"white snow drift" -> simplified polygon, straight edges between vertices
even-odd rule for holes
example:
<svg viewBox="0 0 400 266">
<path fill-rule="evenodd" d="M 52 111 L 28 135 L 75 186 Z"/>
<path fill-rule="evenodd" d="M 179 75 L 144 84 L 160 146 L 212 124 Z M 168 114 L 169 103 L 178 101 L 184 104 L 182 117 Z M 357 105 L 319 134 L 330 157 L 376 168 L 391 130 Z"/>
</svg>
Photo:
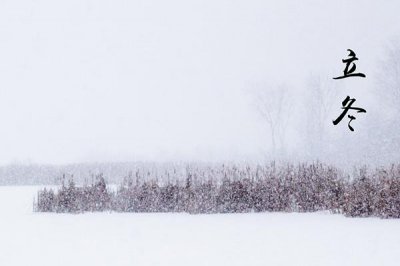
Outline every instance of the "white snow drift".
<svg viewBox="0 0 400 266">
<path fill-rule="evenodd" d="M 0 265 L 177 265 L 397 265 L 400 260 L 400 220 L 385 220 L 374 218 L 346 218 L 342 216 L 322 213 L 308 214 L 283 214 L 277 213 L 209 215 L 167 214 L 100 213 L 82 214 L 32 213 L 32 201 L 38 187 L 0 187 Z"/>
</svg>

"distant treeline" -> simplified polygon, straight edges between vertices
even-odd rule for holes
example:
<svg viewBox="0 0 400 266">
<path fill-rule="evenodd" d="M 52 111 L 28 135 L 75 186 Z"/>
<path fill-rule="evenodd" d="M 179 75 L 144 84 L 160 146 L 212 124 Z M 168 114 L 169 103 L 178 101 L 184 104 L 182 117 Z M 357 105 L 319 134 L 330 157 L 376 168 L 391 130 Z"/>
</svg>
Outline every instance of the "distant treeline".
<svg viewBox="0 0 400 266">
<path fill-rule="evenodd" d="M 231 213 L 254 212 L 303 212 L 330 211 L 334 213 L 342 213 L 347 216 L 363 217 L 374 216 L 385 218 L 400 218 L 400 165 L 393 165 L 385 169 L 380 169 L 369 171 L 365 168 L 359 169 L 356 176 L 350 179 L 336 168 L 321 164 L 314 164 L 286 165 L 278 166 L 274 165 L 238 168 L 226 166 L 199 171 L 187 169 L 185 175 L 178 179 L 161 180 L 144 173 L 137 172 L 128 176 L 117 188 L 111 189 L 107 186 L 103 175 L 98 175 L 92 184 L 81 187 L 76 186 L 73 179 L 69 179 L 67 183 L 63 180 L 61 188 L 56 191 L 49 189 L 44 189 L 39 191 L 34 205 L 37 212 L 70 212 L 75 213 L 91 211 L 142 212 L 177 212 L 200 213 Z"/>
</svg>

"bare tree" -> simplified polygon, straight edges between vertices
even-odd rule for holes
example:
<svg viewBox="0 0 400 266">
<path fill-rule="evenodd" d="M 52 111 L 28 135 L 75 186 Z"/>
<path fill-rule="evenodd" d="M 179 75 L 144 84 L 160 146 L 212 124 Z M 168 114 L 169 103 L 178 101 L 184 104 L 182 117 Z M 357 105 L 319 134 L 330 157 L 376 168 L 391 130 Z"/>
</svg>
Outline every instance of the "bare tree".
<svg viewBox="0 0 400 266">
<path fill-rule="evenodd" d="M 280 85 L 276 87 L 272 87 L 256 91 L 255 96 L 255 104 L 257 109 L 269 128 L 272 147 L 272 152 L 275 156 L 278 152 L 281 154 L 285 152 L 285 143 L 286 133 L 290 119 L 291 115 L 292 105 L 292 97 L 290 97 L 287 87 L 283 85 Z"/>
<path fill-rule="evenodd" d="M 368 135 L 364 138 L 368 140 L 369 146 L 374 148 L 367 152 L 368 156 L 375 162 L 387 163 L 392 162 L 397 162 L 400 158 L 400 153 L 398 152 L 400 148 L 400 137 L 398 132 L 400 131 L 400 121 L 398 118 L 400 111 L 400 41 L 391 41 L 385 48 L 385 54 L 381 59 L 377 72 L 377 82 L 374 87 L 374 95 L 377 100 L 374 111 L 370 114 L 372 122 L 368 128 Z"/>
<path fill-rule="evenodd" d="M 387 46 L 386 55 L 381 61 L 378 72 L 378 83 L 376 87 L 377 91 L 377 95 L 391 108 L 398 114 L 400 110 L 400 42 L 392 42 Z"/>
<path fill-rule="evenodd" d="M 332 99 L 337 97 L 338 93 L 337 83 L 333 82 L 328 78 L 323 78 L 318 75 L 310 75 L 306 88 L 304 107 L 305 117 L 304 117 L 306 129 L 305 128 L 304 140 L 309 152 L 313 156 L 325 146 L 323 144 L 327 137 L 327 126 L 332 125 L 332 119 L 331 115 L 333 106 L 336 102 Z"/>
</svg>

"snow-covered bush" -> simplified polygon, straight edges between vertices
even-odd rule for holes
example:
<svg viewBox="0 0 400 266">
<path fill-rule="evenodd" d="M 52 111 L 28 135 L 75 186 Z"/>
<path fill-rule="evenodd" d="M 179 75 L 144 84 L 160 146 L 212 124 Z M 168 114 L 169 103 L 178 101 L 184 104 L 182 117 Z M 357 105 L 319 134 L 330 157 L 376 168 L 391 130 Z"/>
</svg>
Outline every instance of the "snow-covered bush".
<svg viewBox="0 0 400 266">
<path fill-rule="evenodd" d="M 359 173 L 355 178 L 351 179 L 336 168 L 318 163 L 293 165 L 289 164 L 278 166 L 273 163 L 265 166 L 227 166 L 202 168 L 186 167 L 186 172 L 174 170 L 163 174 L 168 179 L 161 179 L 136 170 L 135 177 L 131 174 L 119 185 L 115 192 L 108 190 L 103 176 L 99 175 L 93 185 L 77 187 L 71 178 L 67 185 L 63 184 L 57 192 L 45 189 L 39 190 L 35 210 L 43 212 L 69 212 L 102 211 L 106 210 L 122 212 L 169 212 L 214 213 L 263 212 L 271 211 L 288 212 L 310 212 L 327 210 L 336 213 L 360 217 L 371 216 L 400 218 L 400 166 L 393 166 L 388 169 L 377 170 L 369 174 L 366 168 L 360 169 Z M 176 175 L 182 173 L 181 177 Z"/>
</svg>

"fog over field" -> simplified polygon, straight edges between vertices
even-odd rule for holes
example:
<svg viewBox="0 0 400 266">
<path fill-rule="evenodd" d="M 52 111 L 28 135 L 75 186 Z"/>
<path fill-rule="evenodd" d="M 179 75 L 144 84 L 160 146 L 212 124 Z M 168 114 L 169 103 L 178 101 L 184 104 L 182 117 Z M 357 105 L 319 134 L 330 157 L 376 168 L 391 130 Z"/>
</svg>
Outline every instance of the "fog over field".
<svg viewBox="0 0 400 266">
<path fill-rule="evenodd" d="M 365 164 L 381 165 L 399 160 L 398 121 L 396 104 L 390 105 L 399 59 L 399 43 L 400 26 L 398 12 L 400 5 L 399 1 L 255 1 L 101 1 L 75 0 L 63 1 L 1 1 L 0 6 L 0 118 L 2 128 L 0 135 L 0 164 L 62 164 L 86 162 L 135 161 L 266 161 L 277 159 L 300 161 L 317 159 L 340 165 Z M 367 110 L 367 114 L 356 114 L 357 120 L 353 121 L 354 132 L 349 132 L 347 117 L 336 127 L 331 123 L 341 112 L 341 103 L 347 95 L 356 99 L 355 105 Z M 275 111 L 283 90 L 286 94 L 281 114 L 275 117 L 280 129 L 271 137 L 271 128 L 259 111 L 260 98 Z M 348 47 L 357 53 L 357 71 L 365 73 L 368 77 L 339 80 L 331 79 L 342 74 Z"/>
</svg>

